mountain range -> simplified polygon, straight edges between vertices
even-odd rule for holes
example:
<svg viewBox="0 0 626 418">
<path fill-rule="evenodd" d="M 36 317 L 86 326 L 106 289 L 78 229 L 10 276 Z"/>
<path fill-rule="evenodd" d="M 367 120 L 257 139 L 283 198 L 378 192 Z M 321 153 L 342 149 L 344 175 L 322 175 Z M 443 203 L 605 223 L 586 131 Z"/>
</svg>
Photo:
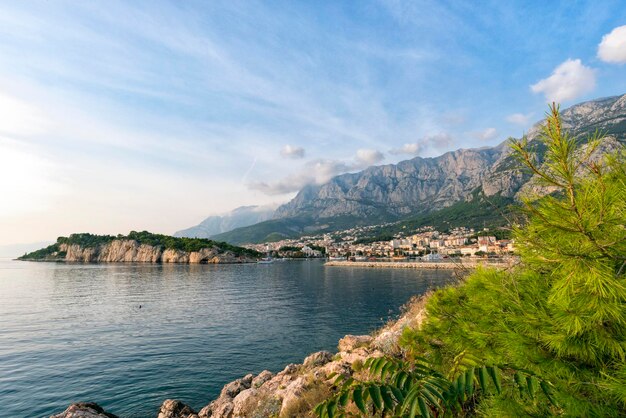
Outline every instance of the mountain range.
<svg viewBox="0 0 626 418">
<path fill-rule="evenodd" d="M 331 231 L 355 226 L 405 220 L 436 219 L 438 213 L 461 215 L 470 208 L 472 213 L 479 214 L 486 211 L 492 218 L 481 216 L 483 224 L 492 219 L 496 222 L 499 215 L 493 206 L 497 200 L 500 210 L 506 203 L 517 200 L 521 191 L 533 184 L 532 176 L 520 169 L 505 141 L 497 146 L 452 151 L 433 158 L 416 157 L 399 163 L 370 167 L 360 172 L 337 175 L 325 184 L 306 186 L 289 202 L 279 207 L 267 220 L 208 236 L 235 244 L 269 241 Z M 597 130 L 607 135 L 603 143 L 603 149 L 612 149 L 626 141 L 626 95 L 598 99 L 578 104 L 562 111 L 563 126 L 582 140 Z M 526 136 L 532 142 L 540 136 L 541 126 L 540 122 L 532 127 Z M 461 222 L 469 222 L 470 218 L 456 216 L 445 221 L 450 226 L 462 226 Z M 539 159 L 543 151 L 538 148 Z"/>
<path fill-rule="evenodd" d="M 175 237 L 203 238 L 207 238 L 239 228 L 255 224 L 272 219 L 276 208 L 265 206 L 241 206 L 226 214 L 222 215 L 209 216 L 198 225 L 173 233 Z"/>
</svg>

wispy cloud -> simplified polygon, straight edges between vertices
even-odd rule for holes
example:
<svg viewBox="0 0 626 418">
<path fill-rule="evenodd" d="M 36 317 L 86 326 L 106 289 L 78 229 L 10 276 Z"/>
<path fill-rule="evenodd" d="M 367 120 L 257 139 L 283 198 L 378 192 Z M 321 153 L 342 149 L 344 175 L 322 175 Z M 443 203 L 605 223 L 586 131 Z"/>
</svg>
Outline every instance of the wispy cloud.
<svg viewBox="0 0 626 418">
<path fill-rule="evenodd" d="M 405 143 L 400 147 L 392 149 L 388 152 L 395 155 L 402 155 L 421 156 L 429 152 L 439 152 L 447 149 L 454 143 L 454 139 L 450 133 L 439 133 L 438 134 L 428 135 L 413 143 Z"/>
<path fill-rule="evenodd" d="M 294 159 L 300 159 L 305 157 L 305 149 L 302 147 L 290 145 L 288 144 L 283 147 L 280 152 L 280 155 L 285 158 Z"/>
<path fill-rule="evenodd" d="M 300 171 L 273 182 L 268 182 L 260 181 L 252 182 L 247 186 L 252 190 L 257 190 L 269 195 L 279 195 L 296 192 L 308 185 L 320 185 L 326 183 L 335 176 L 348 172 L 360 170 L 376 164 L 384 160 L 384 154 L 378 150 L 368 149 L 359 149 L 351 160 L 346 161 L 330 159 L 316 159 L 306 162 Z"/>
<path fill-rule="evenodd" d="M 519 113 L 515 113 L 511 114 L 506 117 L 506 121 L 510 123 L 524 127 L 529 125 L 533 120 L 534 116 L 534 112 L 533 114 L 532 112 L 527 114 Z"/>
<path fill-rule="evenodd" d="M 488 141 L 494 139 L 498 136 L 498 132 L 496 128 L 492 127 L 483 130 L 471 132 L 471 135 L 481 141 Z"/>
<path fill-rule="evenodd" d="M 367 167 L 378 163 L 384 160 L 384 154 L 377 150 L 369 149 L 359 149 L 356 154 L 354 168 Z"/>
<path fill-rule="evenodd" d="M 583 65 L 580 59 L 569 59 L 557 66 L 549 77 L 541 80 L 535 84 L 531 85 L 531 90 L 535 93 L 543 93 L 547 102 L 563 102 L 575 99 L 584 94 L 591 92 L 596 87 L 596 78 L 595 71 L 591 68 Z"/>
<path fill-rule="evenodd" d="M 285 200 L 302 185 L 321 183 L 334 175 L 410 155 L 433 156 L 456 146 L 452 138 L 464 137 L 464 146 L 481 146 L 481 139 L 464 134 L 491 127 L 507 135 L 506 115 L 520 109 L 534 109 L 536 100 L 527 88 L 547 71 L 542 65 L 553 57 L 580 56 L 587 63 L 593 58 L 577 51 L 594 51 L 607 29 L 621 25 L 625 16 L 609 5 L 595 3 L 568 8 L 568 25 L 554 23 L 547 6 L 538 3 L 525 7 L 492 1 L 487 15 L 482 5 L 391 0 L 311 4 L 215 1 L 185 3 L 154 0 L 148 3 L 111 0 L 105 6 L 96 2 L 4 2 L 0 3 L 0 135 L 6 139 L 3 150 L 34 157 L 27 164 L 63 191 L 63 199 L 24 187 L 24 201 L 47 208 L 48 226 L 24 214 L 19 220 L 0 217 L 1 240 L 33 231 L 29 240 L 42 240 L 79 229 L 115 233 L 130 227 L 172 232 L 212 213 L 220 213 L 236 206 Z M 537 91 L 549 96 L 574 97 L 584 90 L 585 72 L 568 70 L 544 79 Z M 599 94 L 617 94 L 610 89 L 623 85 L 623 73 L 608 75 L 596 60 Z M 29 181 L 14 177 L 12 186 L 2 182 L 1 196 L 12 187 Z M 115 214 L 115 202 L 125 202 L 133 208 Z M 250 189 L 246 185 L 251 179 L 268 186 Z M 585 33 L 567 30 L 585 24 Z M 577 81 L 573 90 L 564 79 Z"/>
</svg>

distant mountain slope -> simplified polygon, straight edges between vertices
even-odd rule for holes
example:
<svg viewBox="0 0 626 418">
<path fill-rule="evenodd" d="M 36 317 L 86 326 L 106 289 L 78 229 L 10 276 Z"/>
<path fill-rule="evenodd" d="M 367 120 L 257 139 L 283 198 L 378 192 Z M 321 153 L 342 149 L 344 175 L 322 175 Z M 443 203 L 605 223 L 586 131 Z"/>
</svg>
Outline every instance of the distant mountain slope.
<svg viewBox="0 0 626 418">
<path fill-rule="evenodd" d="M 400 217 L 412 214 L 423 213 L 442 208 L 465 198 L 474 190 L 490 180 L 491 170 L 507 151 L 503 145 L 494 148 L 466 149 L 449 152 L 437 158 L 424 158 L 418 157 L 393 165 L 375 166 L 358 173 L 336 176 L 327 183 L 320 186 L 307 186 L 294 199 L 277 210 L 276 217 L 285 218 L 306 215 L 316 218 L 329 218 L 341 215 L 350 215 L 364 218 L 374 216 L 386 218 Z M 490 191 L 512 195 L 523 181 L 519 176 L 495 187 L 489 187 Z"/>
<path fill-rule="evenodd" d="M 506 199 L 515 199 L 522 188 L 532 178 L 522 171 L 514 160 L 506 143 L 494 147 L 455 150 L 434 158 L 415 158 L 395 164 L 371 167 L 360 172 L 339 175 L 322 185 L 309 185 L 302 189 L 293 200 L 275 210 L 275 219 L 215 236 L 216 239 L 235 243 L 258 242 L 279 237 L 292 237 L 315 231 L 324 232 L 337 229 L 349 219 L 356 224 L 375 224 L 384 221 L 392 221 L 436 213 L 459 202 L 472 201 L 477 193 L 486 197 L 497 196 Z M 626 94 L 582 103 L 562 111 L 563 124 L 574 135 L 582 137 L 597 130 L 608 134 L 607 147 L 612 148 L 619 142 L 626 142 Z M 526 135 L 531 141 L 537 138 L 541 127 L 539 122 Z M 484 211 L 490 211 L 487 198 Z M 543 150 L 537 149 L 540 157 Z"/>
<path fill-rule="evenodd" d="M 271 219 L 276 209 L 263 206 L 244 206 L 235 209 L 226 215 L 218 216 L 210 216 L 197 225 L 174 233 L 174 237 L 205 238 L 209 238 L 215 235 L 233 230 L 234 229 L 251 225 Z"/>
<path fill-rule="evenodd" d="M 513 196 L 528 179 L 511 161 L 508 146 L 504 143 L 492 148 L 462 149 L 446 153 L 434 158 L 417 157 L 397 164 L 371 167 L 358 173 L 339 175 L 322 185 L 305 187 L 293 200 L 277 209 L 276 218 L 287 218 L 307 215 L 317 219 L 346 215 L 361 217 L 380 216 L 403 216 L 428 212 L 446 207 L 458 201 L 467 199 L 477 187 L 481 187 L 487 197 L 499 193 L 504 196 Z M 562 112 L 564 125 L 576 135 L 584 134 L 599 128 L 623 139 L 626 133 L 626 95 L 582 103 Z M 528 134 L 530 141 L 538 136 L 539 129 L 538 124 Z"/>
<path fill-rule="evenodd" d="M 227 242 L 235 245 L 239 245 L 247 243 L 272 242 L 290 238 L 296 238 L 305 235 L 315 235 L 355 227 L 353 226 L 368 225 L 390 221 L 390 217 L 374 216 L 365 218 L 361 217 L 346 215 L 319 219 L 308 216 L 274 219 L 249 226 L 235 229 L 231 231 L 213 236 L 212 239 Z M 396 220 L 399 218 L 394 218 L 391 220 Z"/>
</svg>

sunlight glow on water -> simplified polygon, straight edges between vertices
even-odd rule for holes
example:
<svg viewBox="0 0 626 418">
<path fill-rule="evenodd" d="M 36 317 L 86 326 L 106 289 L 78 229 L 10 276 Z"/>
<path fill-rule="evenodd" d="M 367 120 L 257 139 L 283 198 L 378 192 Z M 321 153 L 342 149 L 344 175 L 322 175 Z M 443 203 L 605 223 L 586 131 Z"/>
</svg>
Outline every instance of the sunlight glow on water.
<svg viewBox="0 0 626 418">
<path fill-rule="evenodd" d="M 310 353 L 324 349 L 334 351 L 339 338 L 346 334 L 368 333 L 380 325 L 413 295 L 450 281 L 451 272 L 392 269 L 342 268 L 324 267 L 320 261 L 277 262 L 271 265 L 200 265 L 116 264 L 86 265 L 0 261 L 0 415 L 8 417 L 38 417 L 60 412 L 74 401 L 95 401 L 109 411 L 124 417 L 155 417 L 162 400 L 176 397 L 198 410 L 215 397 L 224 384 L 248 373 L 257 373 L 265 369 L 275 372 L 292 362 L 299 363 Z"/>
</svg>

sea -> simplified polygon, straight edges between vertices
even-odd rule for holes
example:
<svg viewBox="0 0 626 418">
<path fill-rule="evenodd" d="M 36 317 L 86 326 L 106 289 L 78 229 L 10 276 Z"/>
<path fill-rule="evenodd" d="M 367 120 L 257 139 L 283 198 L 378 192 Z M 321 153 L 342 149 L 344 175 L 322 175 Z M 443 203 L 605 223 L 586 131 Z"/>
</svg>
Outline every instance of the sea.
<svg viewBox="0 0 626 418">
<path fill-rule="evenodd" d="M 109 264 L 75 264 L 14 261 L 0 258 L 0 417 L 46 417 L 61 412 L 72 402 L 93 401 L 120 417 L 155 417 L 164 399 L 178 399 L 198 410 L 217 396 L 224 384 L 250 373 L 256 374 L 266 369 L 276 373 L 290 363 L 301 363 L 308 354 L 322 350 L 336 351 L 337 341 L 347 334 L 367 334 L 399 315 L 400 307 L 412 297 L 453 281 L 453 273 L 445 270 L 379 269 L 360 267 L 326 267 L 321 260 L 279 261 L 269 264 L 217 265 Z"/>
</svg>

